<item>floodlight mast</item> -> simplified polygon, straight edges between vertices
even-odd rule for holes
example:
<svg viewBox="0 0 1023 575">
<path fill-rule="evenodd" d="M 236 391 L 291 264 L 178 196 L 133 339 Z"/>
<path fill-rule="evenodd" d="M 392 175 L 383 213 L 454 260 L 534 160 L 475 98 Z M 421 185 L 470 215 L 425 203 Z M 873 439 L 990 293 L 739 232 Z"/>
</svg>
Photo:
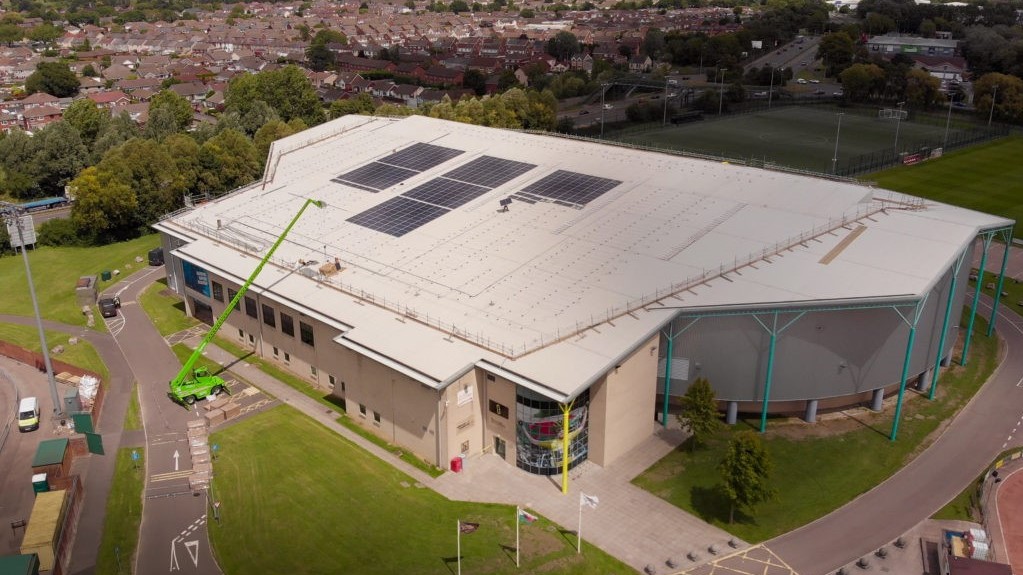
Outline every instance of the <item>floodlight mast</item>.
<svg viewBox="0 0 1023 575">
<path fill-rule="evenodd" d="M 326 206 L 325 202 L 308 198 L 301 208 L 264 256 L 255 269 L 226 307 L 212 327 L 196 348 L 177 374 L 170 382 L 170 395 L 173 399 L 189 404 L 193 403 L 197 398 L 215 394 L 223 389 L 224 380 L 201 369 L 193 370 L 194 365 L 207 346 L 225 322 L 261 271 L 309 205 L 314 205 L 321 209 Z"/>
<path fill-rule="evenodd" d="M 43 359 L 53 402 L 53 416 L 58 417 L 63 416 L 63 405 L 58 393 L 42 320 L 27 254 L 21 218 L 24 213 L 24 209 L 17 205 L 6 202 L 0 202 L 0 215 L 4 221 L 9 221 L 15 226 L 18 236 L 18 241 L 22 253 L 28 285 L 36 321 Z"/>
</svg>

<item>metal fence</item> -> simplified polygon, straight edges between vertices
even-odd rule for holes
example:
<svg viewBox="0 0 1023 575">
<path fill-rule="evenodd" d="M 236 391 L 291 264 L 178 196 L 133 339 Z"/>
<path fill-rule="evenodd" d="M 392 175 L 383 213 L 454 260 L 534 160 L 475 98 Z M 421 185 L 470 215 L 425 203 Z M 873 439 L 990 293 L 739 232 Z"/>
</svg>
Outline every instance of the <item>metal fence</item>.
<svg viewBox="0 0 1023 575">
<path fill-rule="evenodd" d="M 997 125 L 989 128 L 977 126 L 966 129 L 949 130 L 947 138 L 911 141 L 908 146 L 892 147 L 846 159 L 837 170 L 837 175 L 848 177 L 880 170 L 937 156 L 951 151 L 986 142 L 1009 135 L 1009 127 L 1002 125 Z"/>
</svg>

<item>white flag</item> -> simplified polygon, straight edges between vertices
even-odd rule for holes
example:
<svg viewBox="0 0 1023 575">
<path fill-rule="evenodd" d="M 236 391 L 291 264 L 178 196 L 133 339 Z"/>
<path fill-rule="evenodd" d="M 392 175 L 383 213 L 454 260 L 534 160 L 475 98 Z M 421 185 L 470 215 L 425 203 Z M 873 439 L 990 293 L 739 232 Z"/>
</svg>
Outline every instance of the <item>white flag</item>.
<svg viewBox="0 0 1023 575">
<path fill-rule="evenodd" d="M 593 495 L 588 495 L 580 492 L 580 505 L 585 505 L 593 509 L 597 508 L 599 501 L 598 497 Z"/>
</svg>

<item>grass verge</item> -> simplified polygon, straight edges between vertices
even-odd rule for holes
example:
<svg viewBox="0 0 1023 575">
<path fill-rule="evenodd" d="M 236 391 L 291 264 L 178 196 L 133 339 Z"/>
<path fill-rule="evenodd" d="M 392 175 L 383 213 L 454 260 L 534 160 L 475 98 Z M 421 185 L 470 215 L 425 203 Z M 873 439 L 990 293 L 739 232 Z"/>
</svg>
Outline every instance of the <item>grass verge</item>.
<svg viewBox="0 0 1023 575">
<path fill-rule="evenodd" d="M 98 290 L 101 291 L 113 283 L 138 270 L 146 268 L 146 262 L 135 263 L 135 257 L 145 257 L 148 250 L 159 245 L 159 235 L 152 234 L 131 241 L 90 248 L 68 248 L 42 247 L 28 252 L 38 302 L 44 318 L 72 325 L 84 325 L 85 321 L 75 297 L 75 285 L 80 276 L 96 274 Z M 0 302 L 0 313 L 28 316 L 33 316 L 33 311 L 23 261 L 20 255 L 0 258 L 0 292 L 6 295 Z M 102 271 L 119 269 L 123 273 L 109 281 L 102 281 L 99 277 Z M 102 320 L 96 310 L 97 329 L 103 331 Z"/>
<path fill-rule="evenodd" d="M 941 520 L 948 519 L 953 520 L 980 521 L 981 515 L 979 508 L 979 498 L 982 494 L 980 489 L 986 475 L 991 471 L 1000 467 L 1000 463 L 1004 463 L 1007 458 L 1021 451 L 1019 447 L 1005 450 L 999 454 L 977 478 L 951 501 L 935 513 L 931 518 Z"/>
<path fill-rule="evenodd" d="M 160 279 L 149 286 L 138 298 L 138 302 L 162 336 L 167 336 L 187 329 L 199 324 L 197 320 L 185 314 L 185 308 L 184 303 L 178 295 L 168 290 L 166 279 Z"/>
<path fill-rule="evenodd" d="M 763 541 L 789 531 L 825 515 L 886 479 L 929 444 L 940 426 L 967 403 L 993 371 L 997 362 L 998 338 L 985 336 L 986 322 L 978 315 L 970 353 L 970 362 L 965 366 L 956 365 L 941 374 L 935 402 L 908 390 L 897 441 L 888 441 L 894 409 L 890 406 L 881 415 L 858 409 L 852 418 L 819 423 L 812 429 L 801 423 L 772 422 L 763 438 L 774 466 L 771 483 L 779 491 L 776 498 L 756 508 L 754 515 L 737 511 L 735 524 L 728 524 L 729 503 L 720 490 L 720 477 L 717 469 L 732 433 L 759 425 L 759 418 L 722 430 L 707 442 L 704 448 L 691 452 L 687 444 L 668 455 L 634 480 L 635 484 L 685 510 L 750 542 Z M 813 461 L 812 469 L 807 468 L 807 461 Z"/>
<path fill-rule="evenodd" d="M 521 526 L 521 569 L 515 568 L 515 510 L 512 506 L 449 501 L 431 490 L 415 486 L 412 479 L 354 446 L 288 406 L 280 406 L 212 434 L 210 441 L 220 445 L 215 466 L 214 497 L 221 502 L 220 521 L 210 521 L 209 530 L 219 565 L 227 575 L 242 573 L 405 573 L 451 575 L 457 568 L 455 521 L 475 522 L 480 525 L 476 533 L 461 535 L 461 559 L 463 572 L 499 574 L 548 572 L 561 574 L 634 573 L 632 569 L 583 541 L 583 554 L 576 554 L 574 536 L 543 518 L 533 524 Z"/>
<path fill-rule="evenodd" d="M 133 384 L 129 403 L 125 417 L 123 429 L 127 431 L 134 430 L 138 430 L 142 429 L 142 423 L 138 392 L 138 384 Z"/>
<path fill-rule="evenodd" d="M 79 339 L 77 344 L 73 345 L 67 344 L 70 336 L 63 332 L 44 330 L 47 345 L 51 350 L 58 345 L 63 345 L 64 351 L 59 354 L 50 354 L 51 358 L 99 374 L 103 382 L 109 382 L 109 373 L 98 353 L 92 345 L 83 339 Z M 41 345 L 39 340 L 37 327 L 12 324 L 0 323 L 0 340 L 12 343 L 37 353 L 41 351 Z"/>
<path fill-rule="evenodd" d="M 144 450 L 139 449 L 137 467 L 131 456 L 133 449 L 123 448 L 117 451 L 114 478 L 107 501 L 102 537 L 97 558 L 96 573 L 131 575 L 138 538 L 142 512 L 142 493 L 144 485 Z"/>
</svg>

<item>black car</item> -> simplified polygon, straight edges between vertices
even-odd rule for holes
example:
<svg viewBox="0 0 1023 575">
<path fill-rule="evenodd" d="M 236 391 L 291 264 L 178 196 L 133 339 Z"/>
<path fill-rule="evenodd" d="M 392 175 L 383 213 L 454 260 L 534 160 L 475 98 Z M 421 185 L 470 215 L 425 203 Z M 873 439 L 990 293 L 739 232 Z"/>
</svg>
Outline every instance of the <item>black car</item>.
<svg viewBox="0 0 1023 575">
<path fill-rule="evenodd" d="M 117 311 L 121 306 L 121 302 L 117 296 L 110 298 L 101 298 L 98 303 L 102 317 L 107 318 L 116 317 L 118 313 Z"/>
<path fill-rule="evenodd" d="M 154 266 L 160 266 L 164 264 L 164 256 L 162 248 L 155 248 L 149 251 L 148 256 L 149 265 Z"/>
</svg>

